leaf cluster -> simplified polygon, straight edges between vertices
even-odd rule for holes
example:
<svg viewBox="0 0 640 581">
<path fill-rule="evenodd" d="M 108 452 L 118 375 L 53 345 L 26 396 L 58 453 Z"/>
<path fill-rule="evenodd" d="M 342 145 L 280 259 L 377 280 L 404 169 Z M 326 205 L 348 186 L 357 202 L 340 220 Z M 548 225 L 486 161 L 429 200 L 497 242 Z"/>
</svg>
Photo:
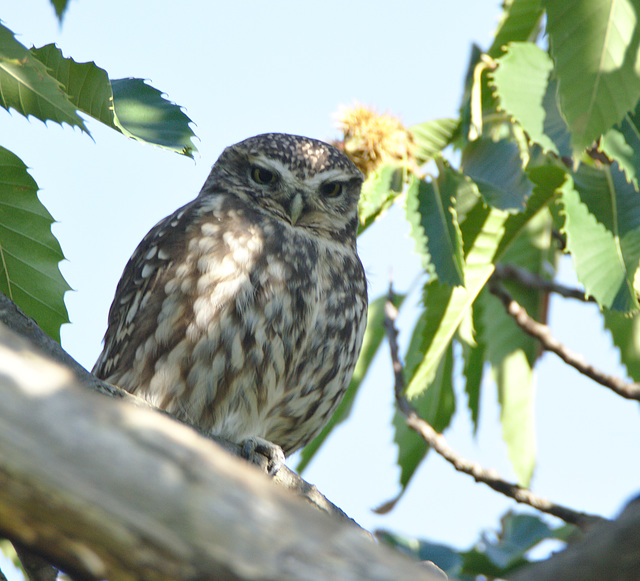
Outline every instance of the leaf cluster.
<svg viewBox="0 0 640 581">
<path fill-rule="evenodd" d="M 530 564 L 528 553 L 545 541 L 551 540 L 564 542 L 575 538 L 578 533 L 571 524 L 552 527 L 539 517 L 531 514 L 520 514 L 509 512 L 502 517 L 500 530 L 493 534 L 484 533 L 479 542 L 467 550 L 459 551 L 445 545 L 424 540 L 415 540 L 387 531 L 379 531 L 375 534 L 381 541 L 420 561 L 432 561 L 438 564 L 450 578 L 454 578 L 460 581 L 472 581 L 479 575 L 489 578 L 506 578 Z"/>
<path fill-rule="evenodd" d="M 26 118 L 34 117 L 44 122 L 50 121 L 75 127 L 90 135 L 84 116 L 98 121 L 130 138 L 174 151 L 192 157 L 195 148 L 192 142 L 194 134 L 190 127 L 191 121 L 181 108 L 165 99 L 161 92 L 137 78 L 110 79 L 106 71 L 92 62 L 79 63 L 63 55 L 61 50 L 53 44 L 29 49 L 17 41 L 13 32 L 0 23 L 0 106 L 9 111 L 14 110 Z M 59 340 L 60 326 L 69 320 L 63 297 L 69 287 L 59 271 L 58 264 L 64 257 L 59 244 L 51 232 L 52 217 L 37 198 L 38 186 L 28 172 L 26 164 L 14 153 L 0 146 L 0 291 L 11 298 L 51 336 Z M 56 12 L 60 18 L 66 6 L 66 2 L 54 2 Z"/>
<path fill-rule="evenodd" d="M 362 230 L 373 226 L 393 203 L 402 204 L 423 266 L 422 305 L 404 358 L 405 394 L 422 417 L 440 432 L 448 427 L 458 404 L 456 393 L 466 392 L 465 403 L 477 431 L 481 388 L 496 384 L 504 439 L 519 483 L 527 487 L 535 467 L 534 370 L 541 351 L 535 339 L 523 333 L 487 288 L 497 264 L 507 264 L 545 280 L 553 280 L 559 257 L 569 254 L 586 297 L 596 301 L 631 377 L 639 380 L 639 353 L 632 343 L 639 313 L 640 205 L 638 174 L 640 153 L 640 72 L 636 65 L 640 36 L 640 5 L 632 0 L 506 0 L 493 42 L 486 50 L 473 47 L 458 117 L 432 120 L 410 128 L 414 144 L 413 163 L 389 163 L 368 176 L 360 206 Z M 400 496 L 429 450 L 426 443 L 407 427 L 403 417 L 396 413 L 394 425 L 400 471 Z M 546 324 L 549 289 L 502 281 L 511 294 L 533 319 Z M 380 299 L 371 305 L 373 323 L 367 328 L 368 345 L 380 346 L 383 332 L 378 326 Z M 351 403 L 376 349 L 364 350 L 357 379 L 350 387 L 348 399 Z M 303 453 L 303 466 L 312 458 L 314 444 Z M 344 408 L 332 425 L 344 418 L 349 409 Z"/>
</svg>

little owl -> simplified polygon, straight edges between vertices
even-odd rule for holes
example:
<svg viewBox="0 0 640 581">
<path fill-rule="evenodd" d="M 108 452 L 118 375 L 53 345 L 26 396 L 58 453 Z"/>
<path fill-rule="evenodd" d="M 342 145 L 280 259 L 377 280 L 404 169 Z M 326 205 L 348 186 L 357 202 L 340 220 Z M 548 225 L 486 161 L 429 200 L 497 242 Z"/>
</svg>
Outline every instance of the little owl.
<svg viewBox="0 0 640 581">
<path fill-rule="evenodd" d="M 348 386 L 361 346 L 366 323 L 367 293 L 364 271 L 356 251 L 357 207 L 363 175 L 343 153 L 322 141 L 286 134 L 263 134 L 226 148 L 215 164 L 198 197 L 158 223 L 141 242 L 125 268 L 110 309 L 104 347 L 92 373 L 211 434 L 264 451 L 275 443 L 286 456 L 305 445 L 317 435 L 335 410 Z"/>
</svg>

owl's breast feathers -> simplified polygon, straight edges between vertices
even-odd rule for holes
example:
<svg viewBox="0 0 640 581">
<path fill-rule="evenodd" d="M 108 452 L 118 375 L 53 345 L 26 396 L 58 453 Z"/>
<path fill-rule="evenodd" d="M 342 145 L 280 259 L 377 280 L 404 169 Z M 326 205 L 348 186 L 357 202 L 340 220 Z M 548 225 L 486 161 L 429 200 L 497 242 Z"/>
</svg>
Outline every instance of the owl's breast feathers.
<svg viewBox="0 0 640 581">
<path fill-rule="evenodd" d="M 366 322 L 366 283 L 363 268 L 353 246 L 324 240 L 251 208 L 236 197 L 220 195 L 193 201 L 156 225 L 141 243 L 125 269 L 111 309 L 104 350 L 94 369 L 95 374 L 202 428 L 235 440 L 258 435 L 280 445 L 286 454 L 310 440 L 320 430 L 341 399 L 356 362 Z"/>
</svg>

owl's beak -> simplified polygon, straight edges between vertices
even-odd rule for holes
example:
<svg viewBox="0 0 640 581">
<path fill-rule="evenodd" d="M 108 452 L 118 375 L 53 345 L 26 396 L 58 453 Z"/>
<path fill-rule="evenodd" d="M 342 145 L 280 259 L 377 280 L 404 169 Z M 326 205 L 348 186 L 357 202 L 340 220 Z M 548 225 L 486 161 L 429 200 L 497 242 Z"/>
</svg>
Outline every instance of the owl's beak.
<svg viewBox="0 0 640 581">
<path fill-rule="evenodd" d="M 297 192 L 293 197 L 290 202 L 289 207 L 289 214 L 291 219 L 291 223 L 295 226 L 301 215 L 304 207 L 304 199 L 301 193 Z"/>
</svg>

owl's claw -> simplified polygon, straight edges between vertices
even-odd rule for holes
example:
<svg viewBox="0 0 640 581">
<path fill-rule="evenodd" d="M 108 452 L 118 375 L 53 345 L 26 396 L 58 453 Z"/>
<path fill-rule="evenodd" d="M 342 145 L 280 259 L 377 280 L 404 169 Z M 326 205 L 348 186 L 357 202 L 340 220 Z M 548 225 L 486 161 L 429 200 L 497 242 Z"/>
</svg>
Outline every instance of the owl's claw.
<svg viewBox="0 0 640 581">
<path fill-rule="evenodd" d="M 285 456 L 280 446 L 260 437 L 251 437 L 241 441 L 241 451 L 242 457 L 261 468 L 271 476 L 275 475 L 285 463 Z"/>
</svg>

